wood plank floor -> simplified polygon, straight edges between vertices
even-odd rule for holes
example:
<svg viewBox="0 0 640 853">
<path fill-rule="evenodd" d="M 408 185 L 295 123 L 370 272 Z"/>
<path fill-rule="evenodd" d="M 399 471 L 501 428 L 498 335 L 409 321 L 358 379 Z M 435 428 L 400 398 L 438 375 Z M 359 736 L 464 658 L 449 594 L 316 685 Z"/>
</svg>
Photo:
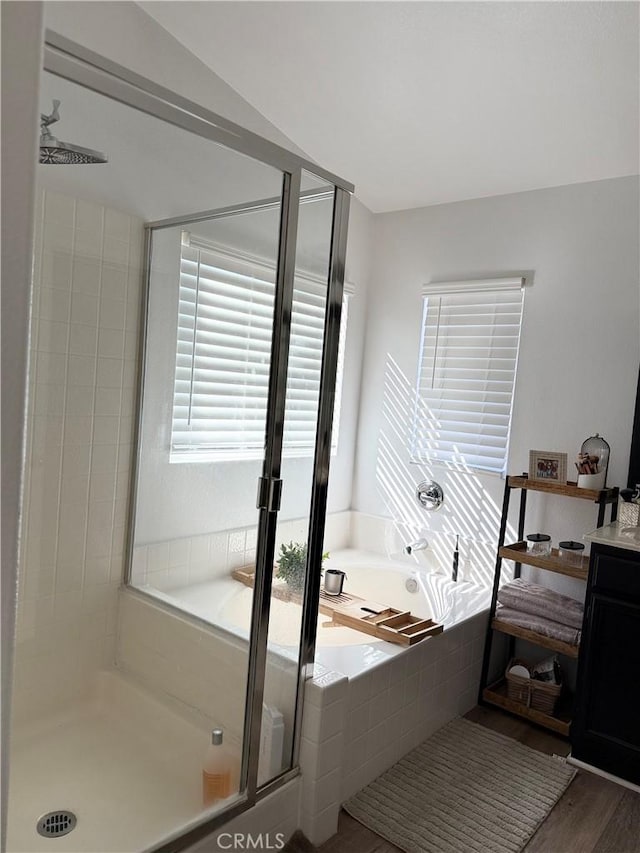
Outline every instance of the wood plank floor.
<svg viewBox="0 0 640 853">
<path fill-rule="evenodd" d="M 580 770 L 572 783 L 528 844 L 524 853 L 640 853 L 640 795 L 592 774 Z M 569 745 L 565 740 L 496 709 L 476 707 L 465 718 L 520 741 L 532 748 L 548 754 L 568 755 Z M 398 849 L 341 811 L 337 834 L 319 848 L 319 853 L 400 853 Z"/>
</svg>

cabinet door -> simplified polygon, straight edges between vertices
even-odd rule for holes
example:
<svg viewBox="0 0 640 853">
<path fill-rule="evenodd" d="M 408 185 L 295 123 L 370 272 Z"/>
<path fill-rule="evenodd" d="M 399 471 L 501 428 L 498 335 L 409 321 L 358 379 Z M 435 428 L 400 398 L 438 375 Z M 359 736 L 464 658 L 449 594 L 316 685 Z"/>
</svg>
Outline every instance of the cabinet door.
<svg viewBox="0 0 640 853">
<path fill-rule="evenodd" d="M 622 601 L 597 593 L 592 594 L 586 633 L 585 656 L 580 668 L 576 714 L 572 732 L 573 756 L 637 783 L 640 782 L 640 605 Z"/>
</svg>

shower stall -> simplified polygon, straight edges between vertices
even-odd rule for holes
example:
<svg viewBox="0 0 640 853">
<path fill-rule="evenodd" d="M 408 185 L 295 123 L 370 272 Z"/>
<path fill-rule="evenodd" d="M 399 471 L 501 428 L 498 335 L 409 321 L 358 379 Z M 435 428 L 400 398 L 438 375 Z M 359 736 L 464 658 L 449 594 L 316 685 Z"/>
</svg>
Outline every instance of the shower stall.
<svg viewBox="0 0 640 853">
<path fill-rule="evenodd" d="M 24 553 L 20 564 L 8 850 L 47 850 L 53 836 L 68 834 L 68 850 L 183 849 L 296 776 L 304 682 L 314 655 L 332 434 L 337 430 L 336 379 L 344 339 L 343 286 L 350 184 L 300 157 L 62 38 L 47 32 L 42 88 L 43 148 L 39 175 L 24 512 Z M 203 800 L 202 761 L 213 730 L 222 729 L 226 782 Z M 294 543 L 306 559 L 295 591 L 286 596 L 275 570 L 280 548 Z M 57 142 L 48 128 L 58 118 L 57 101 L 64 104 L 65 137 L 91 147 Z M 117 808 L 121 834 L 103 814 Z"/>
</svg>

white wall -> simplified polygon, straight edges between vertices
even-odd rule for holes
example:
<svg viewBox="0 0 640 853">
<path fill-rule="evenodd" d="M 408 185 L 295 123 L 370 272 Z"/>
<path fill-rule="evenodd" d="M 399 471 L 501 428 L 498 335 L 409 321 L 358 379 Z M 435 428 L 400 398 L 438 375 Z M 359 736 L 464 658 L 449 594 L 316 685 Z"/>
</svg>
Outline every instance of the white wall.
<svg viewBox="0 0 640 853">
<path fill-rule="evenodd" d="M 469 278 L 533 270 L 532 285 L 526 293 L 508 470 L 514 474 L 527 470 L 529 449 L 567 451 L 570 467 L 583 439 L 597 431 L 611 444 L 609 484 L 626 484 L 639 349 L 638 217 L 638 178 L 630 177 L 385 214 L 375 217 L 375 245 L 368 313 L 353 508 L 485 540 L 495 548 L 504 481 L 492 476 L 454 474 L 436 466 L 409 464 L 409 437 L 421 323 L 421 285 L 432 280 Z M 557 538 L 578 538 L 596 523 L 593 505 L 548 499 L 541 503 L 532 499 L 527 533 L 539 526 Z M 413 496 L 414 487 L 424 475 L 432 476 L 444 486 L 447 501 L 441 513 L 430 516 L 418 508 Z"/>
<path fill-rule="evenodd" d="M 7 811 L 9 726 L 14 639 L 21 475 L 23 448 L 25 385 L 28 348 L 28 333 L 37 139 L 38 92 L 41 58 L 42 5 L 38 2 L 2 3 L 1 14 L 2 43 L 2 106 L 4 118 L 2 125 L 2 463 L 2 513 L 1 632 L 0 745 L 0 850 L 4 850 Z"/>
<path fill-rule="evenodd" d="M 352 504 L 352 491 L 357 439 L 364 351 L 373 261 L 373 231 L 374 215 L 356 198 L 351 199 L 347 248 L 345 266 L 345 280 L 354 284 L 356 289 L 355 294 L 350 300 L 343 384 L 340 435 L 340 459 L 332 459 L 328 491 L 328 505 L 330 513 L 349 508 Z"/>
</svg>

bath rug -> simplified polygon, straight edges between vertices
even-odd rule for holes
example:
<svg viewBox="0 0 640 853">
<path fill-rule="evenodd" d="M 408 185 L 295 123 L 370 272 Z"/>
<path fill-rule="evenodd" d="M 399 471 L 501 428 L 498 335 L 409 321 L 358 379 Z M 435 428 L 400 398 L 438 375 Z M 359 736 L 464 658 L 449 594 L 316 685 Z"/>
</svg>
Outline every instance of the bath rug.
<svg viewBox="0 0 640 853">
<path fill-rule="evenodd" d="M 456 719 L 443 727 L 343 805 L 344 809 L 361 823 L 407 853 L 517 853 L 522 850 L 572 781 L 576 772 L 561 759 L 540 753 L 514 740 L 464 719 Z"/>
</svg>

